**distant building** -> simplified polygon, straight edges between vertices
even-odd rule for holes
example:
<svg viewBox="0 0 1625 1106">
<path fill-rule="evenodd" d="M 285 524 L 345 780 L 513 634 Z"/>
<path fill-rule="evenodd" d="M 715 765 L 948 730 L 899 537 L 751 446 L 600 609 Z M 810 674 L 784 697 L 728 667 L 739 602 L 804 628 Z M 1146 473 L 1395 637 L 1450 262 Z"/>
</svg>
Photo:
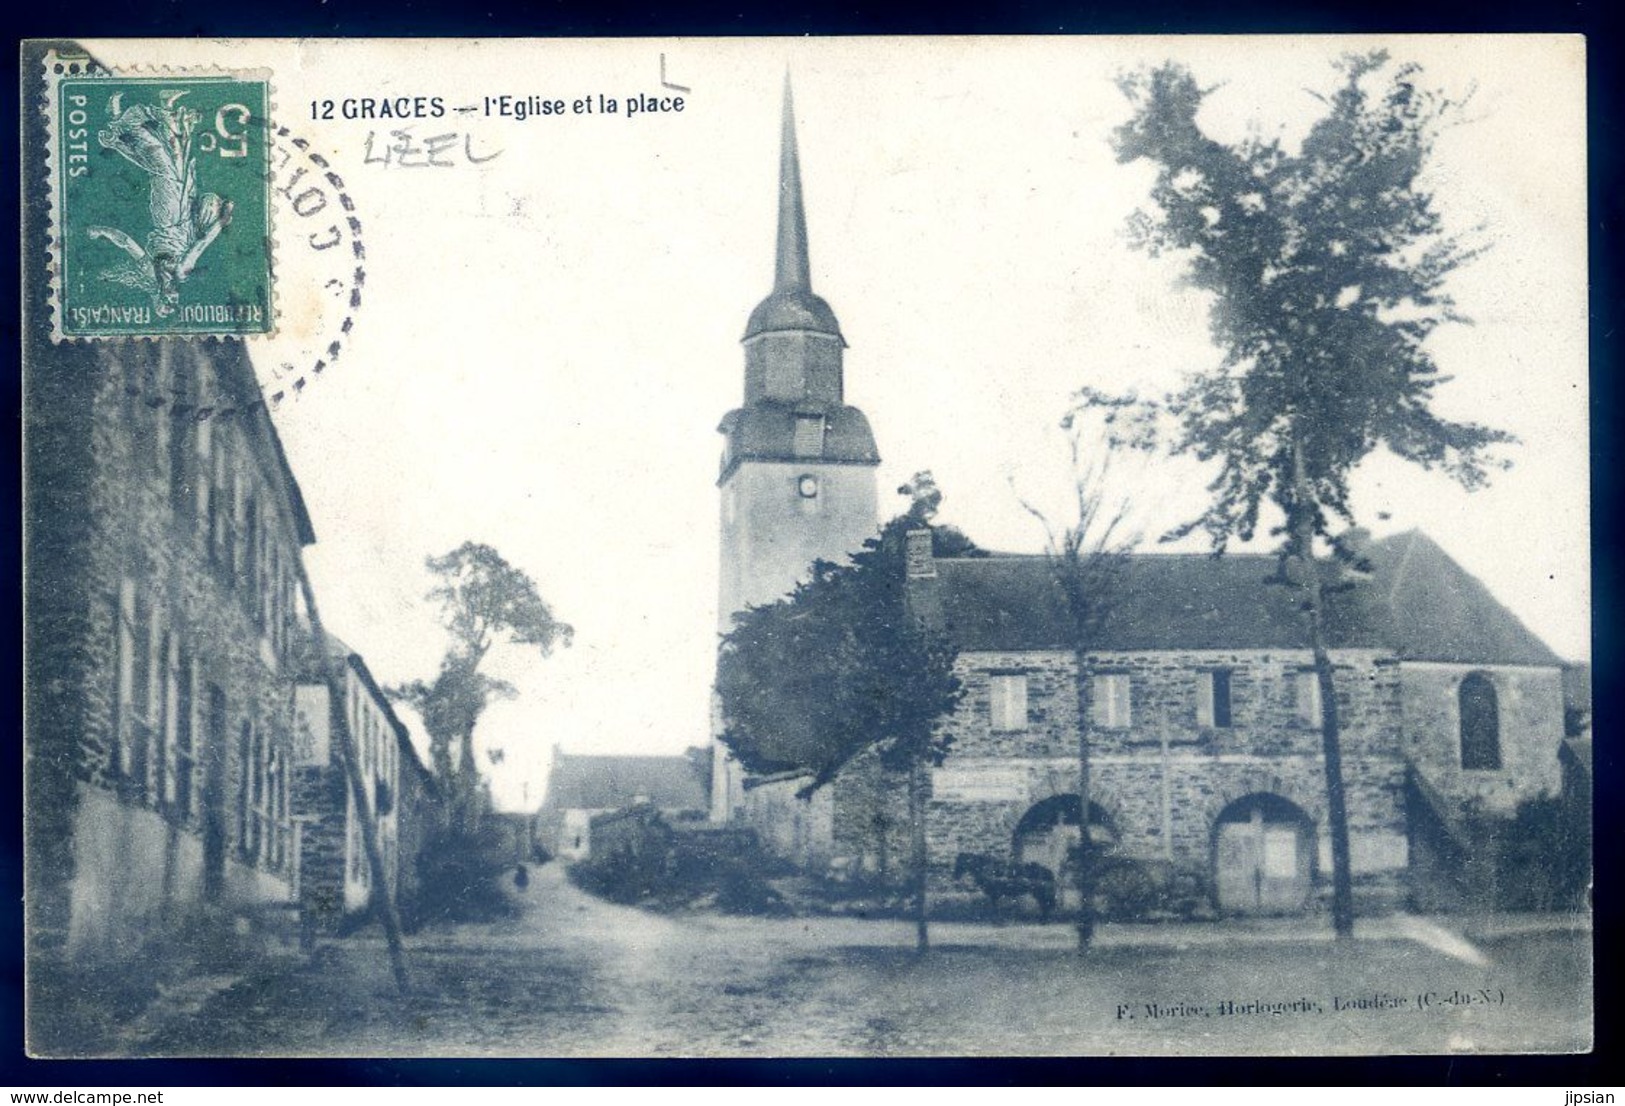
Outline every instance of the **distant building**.
<svg viewBox="0 0 1625 1106">
<path fill-rule="evenodd" d="M 668 818 L 702 816 L 707 808 L 706 789 L 697 764 L 685 756 L 616 756 L 567 754 L 555 747 L 546 797 L 537 818 L 539 843 L 553 855 L 565 859 L 581 859 L 591 853 L 591 818 L 636 805 L 647 805 Z"/>
<path fill-rule="evenodd" d="M 29 381 L 26 806 L 28 925 L 33 949 L 80 958 L 128 956 L 204 908 L 249 915 L 291 898 L 296 875 L 290 796 L 294 668 L 300 631 L 298 579 L 302 548 L 315 540 L 311 523 L 241 343 L 163 340 L 35 349 Z"/>
<path fill-rule="evenodd" d="M 342 671 L 346 719 L 358 753 L 368 809 L 359 808 L 345 768 L 342 747 L 331 724 L 329 688 L 313 670 L 296 689 L 296 804 L 300 825 L 301 903 L 320 928 L 337 929 L 345 919 L 364 914 L 372 906 L 375 883 L 365 849 L 363 816 L 375 820 L 390 893 L 398 893 L 401 856 L 399 829 L 402 758 L 410 746 L 409 736 L 360 655 L 329 634 L 331 662 Z"/>
</svg>

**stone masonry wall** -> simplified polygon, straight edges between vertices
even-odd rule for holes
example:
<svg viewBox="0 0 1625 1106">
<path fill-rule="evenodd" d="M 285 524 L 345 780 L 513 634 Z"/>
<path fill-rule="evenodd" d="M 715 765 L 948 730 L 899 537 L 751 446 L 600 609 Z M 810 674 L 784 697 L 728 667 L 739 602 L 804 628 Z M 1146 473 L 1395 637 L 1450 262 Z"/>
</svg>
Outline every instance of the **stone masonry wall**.
<svg viewBox="0 0 1625 1106">
<path fill-rule="evenodd" d="M 744 822 L 755 830 L 764 849 L 807 868 L 818 869 L 827 865 L 832 858 L 833 844 L 833 799 L 831 788 L 826 786 L 804 800 L 795 794 L 808 782 L 806 776 L 761 783 L 743 790 Z"/>
<path fill-rule="evenodd" d="M 1520 800 L 1557 793 L 1562 783 L 1558 752 L 1563 736 L 1563 705 L 1560 669 L 1554 668 L 1461 665 L 1406 662 L 1400 672 L 1404 693 L 1405 750 L 1433 786 L 1449 799 L 1479 801 L 1487 812 L 1510 813 Z M 1459 697 L 1462 678 L 1475 671 L 1488 677 L 1495 688 L 1499 718 L 1500 770 L 1462 768 Z"/>
<path fill-rule="evenodd" d="M 284 773 L 291 762 L 292 683 L 286 671 L 289 626 L 267 619 L 262 592 L 248 576 L 247 534 L 258 534 L 259 564 L 284 599 L 291 598 L 290 577 L 301 545 L 268 448 L 231 417 L 198 422 L 153 399 L 180 394 L 190 406 L 224 400 L 215 365 L 199 347 L 172 343 L 130 343 L 99 350 L 100 374 L 84 381 L 97 388 L 88 425 L 93 461 L 84 509 L 89 520 L 82 598 L 87 614 L 78 647 L 85 660 L 74 692 L 83 708 L 71 772 L 79 784 L 114 797 L 121 807 L 144 809 L 196 842 L 204 857 L 212 834 L 222 855 L 217 877 L 195 884 L 166 880 L 163 853 L 150 849 L 124 857 L 125 871 L 108 870 L 108 851 L 89 847 L 113 809 L 97 803 L 76 814 L 71 870 L 57 874 L 71 883 L 73 955 L 93 956 L 165 927 L 177 908 L 207 892 L 244 906 L 290 892 L 292 834 L 286 801 L 271 801 L 271 763 Z M 151 658 L 142 697 L 149 704 L 140 723 L 120 717 L 118 643 L 121 605 L 131 589 L 150 617 L 134 649 Z M 179 756 L 163 740 L 180 721 L 180 668 L 191 670 L 191 757 Z M 142 908 L 114 891 L 133 875 L 173 889 L 180 900 Z M 245 829 L 242 796 L 258 787 L 268 817 Z M 219 519 L 230 513 L 234 544 L 210 543 L 210 498 Z M 264 753 L 256 768 L 242 755 L 245 722 Z M 220 724 L 211 737 L 211 688 L 221 692 Z M 172 485 L 170 466 L 177 455 L 193 470 Z M 199 435 L 172 449 L 172 435 L 187 433 L 189 420 Z M 245 521 L 248 503 L 259 504 L 254 530 Z M 115 751 L 120 732 L 127 736 L 126 754 Z M 267 878 L 231 875 L 239 866 Z M 221 449 L 228 461 L 217 471 L 214 458 Z M 282 603 L 282 615 L 292 623 L 291 601 Z"/>
<path fill-rule="evenodd" d="M 1097 670 L 1128 674 L 1131 702 L 1129 727 L 1091 730 L 1092 799 L 1117 836 L 1120 855 L 1167 862 L 1202 873 L 1210 866 L 1215 821 L 1230 803 L 1256 792 L 1277 795 L 1298 806 L 1320 835 L 1321 868 L 1329 869 L 1321 730 L 1298 720 L 1295 675 L 1311 662 L 1307 652 L 1259 651 L 1165 652 L 1102 654 L 1093 659 Z M 944 728 L 955 740 L 947 761 L 934 775 L 928 829 L 934 865 L 945 869 L 960 851 L 1010 857 L 1018 821 L 1038 801 L 1077 790 L 1077 711 L 1071 654 L 1051 653 L 966 653 L 958 661 L 966 699 Z M 1390 872 L 1406 865 L 1398 666 L 1375 651 L 1344 651 L 1334 656 L 1354 870 L 1358 873 Z M 993 674 L 1027 673 L 1027 723 L 1024 729 L 993 730 L 989 698 Z M 1218 667 L 1231 673 L 1231 726 L 1198 725 L 1198 674 Z"/>
</svg>

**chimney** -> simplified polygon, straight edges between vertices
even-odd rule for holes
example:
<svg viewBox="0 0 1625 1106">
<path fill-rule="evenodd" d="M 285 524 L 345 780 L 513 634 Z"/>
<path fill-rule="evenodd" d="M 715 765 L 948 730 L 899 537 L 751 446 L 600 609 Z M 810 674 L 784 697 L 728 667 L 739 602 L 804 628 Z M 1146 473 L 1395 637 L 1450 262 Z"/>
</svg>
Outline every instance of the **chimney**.
<svg viewBox="0 0 1625 1106">
<path fill-rule="evenodd" d="M 940 629 L 942 622 L 941 598 L 939 592 L 939 579 L 932 548 L 933 532 L 928 528 L 908 530 L 905 539 L 905 564 L 904 597 L 906 610 L 917 623 L 929 629 Z"/>
<path fill-rule="evenodd" d="M 909 580 L 931 578 L 937 576 L 932 549 L 933 532 L 928 528 L 909 530 L 906 534 L 905 556 L 906 576 Z"/>
</svg>

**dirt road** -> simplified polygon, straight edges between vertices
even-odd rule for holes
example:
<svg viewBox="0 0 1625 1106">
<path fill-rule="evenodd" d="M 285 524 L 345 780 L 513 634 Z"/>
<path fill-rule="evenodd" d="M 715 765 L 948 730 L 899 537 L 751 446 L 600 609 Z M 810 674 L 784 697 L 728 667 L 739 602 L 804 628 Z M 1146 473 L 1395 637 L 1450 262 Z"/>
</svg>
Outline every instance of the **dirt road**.
<svg viewBox="0 0 1625 1106">
<path fill-rule="evenodd" d="M 419 935 L 409 942 L 415 994 L 404 1001 L 393 990 L 380 940 L 365 935 L 327 944 L 309 962 L 273 964 L 188 1011 L 128 1035 L 117 1051 L 146 1055 L 539 1056 L 801 1056 L 1420 1053 L 1578 1049 L 1589 1041 L 1589 932 L 1541 930 L 1473 941 L 1416 918 L 1364 922 L 1360 940 L 1341 944 L 1302 922 L 1246 926 L 1104 927 L 1096 951 L 1080 960 L 1068 926 L 936 924 L 929 956 L 915 956 L 909 923 L 845 918 L 741 918 L 706 914 L 662 916 L 588 897 L 550 866 L 535 873 L 522 917 L 496 926 L 466 926 Z"/>
</svg>

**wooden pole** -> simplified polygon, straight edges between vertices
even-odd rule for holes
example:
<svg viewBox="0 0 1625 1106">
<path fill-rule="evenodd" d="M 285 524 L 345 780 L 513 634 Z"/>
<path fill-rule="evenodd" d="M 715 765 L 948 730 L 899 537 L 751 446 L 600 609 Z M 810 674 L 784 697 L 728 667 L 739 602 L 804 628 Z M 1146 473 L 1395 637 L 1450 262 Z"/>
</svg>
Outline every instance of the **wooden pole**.
<svg viewBox="0 0 1625 1106">
<path fill-rule="evenodd" d="M 1087 654 L 1081 643 L 1084 638 L 1084 628 L 1078 626 L 1079 644 L 1075 651 L 1075 693 L 1078 716 L 1078 734 L 1079 846 L 1076 877 L 1079 902 L 1076 920 L 1077 952 L 1082 955 L 1088 952 L 1094 936 L 1095 920 L 1093 904 L 1092 841 L 1090 834 L 1090 815 L 1092 787 L 1090 753 L 1091 706 L 1089 693 L 1090 667 Z M 1072 571 L 1078 570 L 1074 564 Z"/>
</svg>

